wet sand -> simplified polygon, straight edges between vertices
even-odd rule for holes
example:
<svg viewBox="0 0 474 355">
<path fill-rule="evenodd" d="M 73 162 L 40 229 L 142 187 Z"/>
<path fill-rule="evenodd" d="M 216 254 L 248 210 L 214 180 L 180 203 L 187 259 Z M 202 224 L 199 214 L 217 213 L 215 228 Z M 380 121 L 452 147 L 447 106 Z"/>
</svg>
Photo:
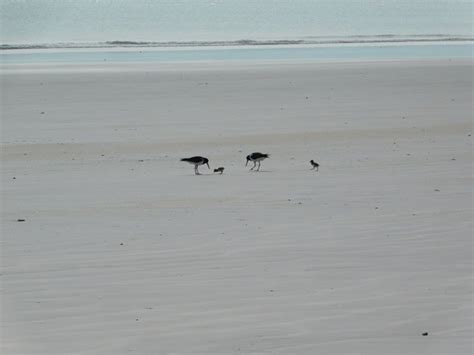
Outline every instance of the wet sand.
<svg viewBox="0 0 474 355">
<path fill-rule="evenodd" d="M 315 354 L 469 354 L 472 346 L 472 62 L 462 60 L 340 63 L 292 63 L 135 65 L 5 66 L 2 72 L 2 351 L 6 354 L 168 354 L 243 354 L 254 353 Z M 178 160 L 195 154 L 209 157 L 211 168 L 226 167 L 222 176 L 200 166 L 201 176 L 194 176 L 193 167 Z M 245 156 L 255 151 L 271 154 L 257 174 L 245 168 Z M 310 159 L 320 162 L 320 172 L 310 171 Z"/>
</svg>

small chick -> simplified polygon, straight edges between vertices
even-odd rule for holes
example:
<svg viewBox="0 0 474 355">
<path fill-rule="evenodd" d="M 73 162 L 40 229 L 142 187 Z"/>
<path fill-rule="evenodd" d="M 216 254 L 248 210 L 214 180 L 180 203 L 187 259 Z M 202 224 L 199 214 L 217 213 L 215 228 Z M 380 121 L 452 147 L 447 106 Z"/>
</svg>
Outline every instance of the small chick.
<svg viewBox="0 0 474 355">
<path fill-rule="evenodd" d="M 310 163 L 313 167 L 312 170 L 316 169 L 316 171 L 319 171 L 319 164 L 313 160 L 311 160 Z"/>
<path fill-rule="evenodd" d="M 221 176 L 223 174 L 224 168 L 225 167 L 220 167 L 216 169 L 214 169 L 214 173 L 219 172 Z"/>
</svg>

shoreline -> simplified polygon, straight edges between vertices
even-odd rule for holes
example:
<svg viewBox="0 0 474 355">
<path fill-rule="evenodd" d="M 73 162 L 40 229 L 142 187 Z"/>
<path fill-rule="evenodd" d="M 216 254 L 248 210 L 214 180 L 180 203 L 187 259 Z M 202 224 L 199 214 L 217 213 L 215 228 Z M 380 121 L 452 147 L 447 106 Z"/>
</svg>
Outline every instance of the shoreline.
<svg viewBox="0 0 474 355">
<path fill-rule="evenodd" d="M 333 61 L 375 61 L 417 59 L 437 59 L 458 58 L 471 59 L 474 45 L 471 41 L 466 43 L 382 45 L 363 45 L 357 46 L 349 45 L 327 46 L 263 46 L 175 48 L 122 48 L 68 49 L 60 50 L 54 49 L 20 50 L 13 52 L 0 52 L 1 65 L 48 63 L 52 64 L 79 63 L 87 64 L 92 63 L 175 63 L 214 62 L 243 62 L 306 61 L 322 62 Z"/>
<path fill-rule="evenodd" d="M 179 71 L 183 70 L 187 71 L 204 70 L 208 71 L 223 70 L 256 69 L 262 70 L 271 69 L 278 67 L 288 68 L 289 67 L 305 67 L 328 68 L 334 66 L 364 66 L 368 64 L 379 66 L 427 65 L 457 65 L 455 64 L 468 65 L 474 63 L 474 59 L 464 58 L 389 58 L 385 59 L 343 59 L 321 60 L 293 59 L 265 60 L 213 60 L 207 61 L 201 60 L 197 61 L 165 62 L 114 62 L 106 63 L 102 62 L 80 63 L 32 63 L 0 64 L 0 75 L 14 74 L 19 72 L 30 73 L 78 73 L 78 74 L 90 72 L 118 72 L 127 71 L 134 72 L 149 71 L 153 72 L 158 71 Z"/>
</svg>

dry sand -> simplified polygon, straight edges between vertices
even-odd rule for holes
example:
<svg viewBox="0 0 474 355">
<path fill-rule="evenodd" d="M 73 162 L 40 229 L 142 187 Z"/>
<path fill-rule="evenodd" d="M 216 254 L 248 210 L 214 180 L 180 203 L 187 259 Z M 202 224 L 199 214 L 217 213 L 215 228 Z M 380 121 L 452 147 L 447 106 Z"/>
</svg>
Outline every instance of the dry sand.
<svg viewBox="0 0 474 355">
<path fill-rule="evenodd" d="M 472 61 L 446 60 L 366 63 L 204 64 L 144 65 L 4 66 L 2 74 L 2 272 L 2 354 L 263 354 L 471 354 L 472 346 Z M 201 166 L 202 176 L 193 176 L 193 167 L 178 160 L 191 155 L 207 155 L 212 168 L 226 167 L 221 177 Z M 244 167 L 246 155 L 254 151 L 272 154 L 257 174 Z M 310 171 L 310 158 L 320 162 L 320 172 Z"/>
</svg>

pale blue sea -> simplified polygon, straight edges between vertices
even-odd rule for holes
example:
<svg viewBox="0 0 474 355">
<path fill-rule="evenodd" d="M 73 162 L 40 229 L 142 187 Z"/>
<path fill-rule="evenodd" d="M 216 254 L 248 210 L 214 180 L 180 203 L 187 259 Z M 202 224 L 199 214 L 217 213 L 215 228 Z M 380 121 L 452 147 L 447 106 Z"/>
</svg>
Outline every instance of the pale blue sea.
<svg viewBox="0 0 474 355">
<path fill-rule="evenodd" d="M 472 57 L 473 42 L 472 23 L 472 2 L 468 0 L 0 0 L 0 58 L 3 63 L 60 62 L 100 62 L 234 60 L 260 60 L 297 59 L 310 60 L 355 59 Z"/>
</svg>

